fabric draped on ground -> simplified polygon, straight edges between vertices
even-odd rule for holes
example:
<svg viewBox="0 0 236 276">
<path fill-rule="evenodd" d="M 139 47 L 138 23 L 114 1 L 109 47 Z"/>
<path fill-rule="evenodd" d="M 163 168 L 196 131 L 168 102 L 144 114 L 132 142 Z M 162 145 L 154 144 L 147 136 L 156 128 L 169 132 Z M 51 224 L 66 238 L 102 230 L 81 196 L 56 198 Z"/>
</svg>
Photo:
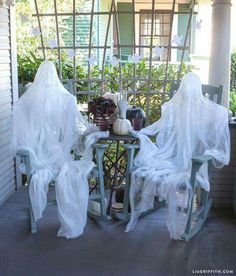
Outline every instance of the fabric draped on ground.
<svg viewBox="0 0 236 276">
<path fill-rule="evenodd" d="M 228 123 L 228 113 L 227 109 L 209 100 L 202 95 L 202 86 L 199 77 L 193 73 L 189 73 L 183 78 L 179 89 L 172 99 L 163 105 L 161 117 L 158 121 L 138 132 L 132 134 L 140 139 L 140 149 L 134 161 L 134 171 L 131 178 L 130 200 L 131 208 L 131 218 L 126 228 L 126 233 L 134 228 L 141 213 L 153 208 L 154 200 L 156 195 L 160 200 L 165 200 L 168 206 L 167 225 L 172 239 L 180 239 L 184 231 L 187 221 L 188 213 L 184 212 L 193 193 L 190 183 L 190 178 L 192 163 L 192 158 L 199 156 L 211 156 L 215 167 L 220 168 L 229 163 L 230 155 L 230 139 Z M 201 187 L 207 191 L 211 190 L 208 177 L 208 166 L 205 162 L 199 170 L 197 174 L 197 179 Z M 156 135 L 156 143 L 153 143 L 149 137 Z"/>
<path fill-rule="evenodd" d="M 87 179 L 90 172 L 94 166 L 92 159 L 92 146 L 99 138 L 108 136 L 109 132 L 100 132 L 97 127 L 89 124 L 79 111 L 77 105 L 76 98 L 65 89 L 58 78 L 55 66 L 50 61 L 45 61 L 40 66 L 37 72 L 34 82 L 30 87 L 13 106 L 13 135 L 12 148 L 15 153 L 20 150 L 27 150 L 30 155 L 32 176 L 30 182 L 29 189 L 29 193 L 32 204 L 33 213 L 36 220 L 41 218 L 47 202 L 47 195 L 49 183 L 55 180 L 56 197 L 58 209 L 58 215 L 61 225 L 58 236 L 63 236 L 67 238 L 74 238 L 82 234 L 87 219 L 88 185 Z M 82 160 L 74 161 L 74 155 L 75 151 L 77 155 L 82 156 Z M 21 166 L 22 173 L 25 173 L 25 167 Z"/>
</svg>

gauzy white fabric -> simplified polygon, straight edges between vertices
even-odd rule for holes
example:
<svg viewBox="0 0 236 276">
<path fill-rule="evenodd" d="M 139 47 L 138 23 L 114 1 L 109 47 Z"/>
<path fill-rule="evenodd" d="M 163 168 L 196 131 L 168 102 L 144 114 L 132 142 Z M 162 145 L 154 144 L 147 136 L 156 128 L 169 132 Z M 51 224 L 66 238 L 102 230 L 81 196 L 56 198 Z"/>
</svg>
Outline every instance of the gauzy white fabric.
<svg viewBox="0 0 236 276">
<path fill-rule="evenodd" d="M 126 228 L 126 233 L 135 227 L 138 218 L 141 213 L 153 208 L 154 199 L 155 195 L 162 199 L 166 200 L 168 208 L 167 223 L 171 238 L 175 239 L 179 239 L 184 232 L 188 215 L 184 210 L 193 194 L 190 183 L 190 178 L 192 162 L 192 157 L 208 155 L 212 156 L 214 166 L 220 168 L 229 163 L 230 155 L 230 140 L 228 122 L 228 113 L 227 109 L 209 100 L 202 95 L 202 86 L 199 77 L 193 73 L 189 73 L 183 78 L 179 89 L 172 99 L 162 106 L 162 113 L 161 117 L 158 121 L 138 132 L 132 133 L 140 139 L 140 149 L 134 161 L 134 171 L 131 178 L 130 200 L 131 208 L 131 218 Z M 207 170 L 207 163 L 203 164 L 197 174 L 197 179 L 201 187 L 207 191 L 211 190 L 210 189 Z M 156 143 L 153 143 L 146 135 L 156 135 Z M 181 208 L 182 212 L 177 211 Z"/>
<path fill-rule="evenodd" d="M 58 213 L 61 225 L 58 235 L 73 238 L 81 235 L 86 222 L 86 218 L 88 195 L 88 187 L 87 178 L 94 165 L 92 161 L 92 145 L 98 138 L 108 136 L 109 132 L 98 132 L 96 127 L 90 126 L 86 120 L 80 113 L 77 107 L 76 98 L 72 95 L 64 88 L 59 79 L 54 64 L 48 61 L 44 61 L 40 66 L 37 72 L 34 82 L 30 87 L 13 106 L 13 140 L 12 144 L 14 152 L 21 150 L 28 150 L 30 154 L 32 176 L 30 181 L 29 192 L 34 216 L 37 221 L 41 217 L 42 213 L 46 206 L 47 200 L 48 185 L 53 179 L 55 182 L 56 196 L 58 208 Z M 71 153 L 73 149 L 78 151 L 77 153 L 83 156 L 83 160 L 73 161 L 74 157 Z M 23 173 L 26 169 L 21 167 Z"/>
</svg>

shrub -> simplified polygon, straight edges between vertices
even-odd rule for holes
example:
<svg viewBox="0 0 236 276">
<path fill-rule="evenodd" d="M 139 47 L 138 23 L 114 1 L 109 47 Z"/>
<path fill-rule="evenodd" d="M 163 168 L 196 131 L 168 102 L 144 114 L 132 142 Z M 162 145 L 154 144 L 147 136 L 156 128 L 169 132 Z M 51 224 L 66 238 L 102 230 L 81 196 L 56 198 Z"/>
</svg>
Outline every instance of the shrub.
<svg viewBox="0 0 236 276">
<path fill-rule="evenodd" d="M 236 50 L 232 52 L 231 57 L 231 92 L 234 89 L 236 89 Z"/>
<path fill-rule="evenodd" d="M 233 51 L 231 55 L 231 75 L 230 92 L 230 109 L 233 113 L 235 116 L 236 110 L 236 51 Z"/>
<path fill-rule="evenodd" d="M 149 69 L 147 65 L 147 61 L 143 59 L 136 65 L 129 63 L 122 64 L 121 72 L 119 71 L 119 67 L 113 67 L 109 64 L 104 64 L 104 90 L 107 91 L 119 92 L 120 87 L 119 84 L 119 79 L 120 73 L 122 74 L 123 90 L 128 92 L 134 90 L 135 86 L 137 91 L 142 91 L 144 95 L 137 95 L 136 98 L 135 104 L 141 107 L 147 112 L 147 101 L 149 106 L 150 123 L 158 119 L 160 115 L 160 108 L 163 103 L 169 99 L 168 94 L 164 95 L 160 93 L 163 89 L 163 81 L 165 78 L 165 64 L 163 63 L 153 65 L 151 69 L 151 77 L 154 81 L 148 82 L 142 80 L 149 79 Z M 96 80 L 90 84 L 90 88 L 87 80 L 88 77 L 87 66 L 83 66 L 79 64 L 75 67 L 76 73 L 76 78 L 81 80 L 76 83 L 76 87 L 77 91 L 86 91 L 90 90 L 95 91 L 102 91 L 102 85 L 98 80 L 102 78 L 102 69 L 97 66 L 91 67 L 90 78 Z M 19 84 L 25 84 L 33 81 L 38 68 L 43 59 L 36 57 L 31 51 L 28 57 L 24 57 L 18 56 L 18 62 Z M 74 79 L 74 70 L 73 63 L 64 56 L 61 62 L 62 72 L 62 79 Z M 175 81 L 178 75 L 179 65 L 173 64 L 169 64 L 167 74 L 167 79 Z M 81 94 L 76 96 L 80 103 L 86 103 L 89 99 L 88 95 Z M 193 68 L 184 64 L 183 64 L 180 78 L 181 77 Z M 157 94 L 146 97 L 144 94 L 150 90 L 157 91 Z M 166 88 L 166 92 L 170 92 L 171 90 L 172 83 L 167 83 Z M 58 71 L 59 67 L 58 61 L 53 61 Z M 133 95 L 129 95 L 129 99 L 132 104 L 133 101 Z M 133 80 L 134 75 L 136 76 L 136 80 Z"/>
</svg>

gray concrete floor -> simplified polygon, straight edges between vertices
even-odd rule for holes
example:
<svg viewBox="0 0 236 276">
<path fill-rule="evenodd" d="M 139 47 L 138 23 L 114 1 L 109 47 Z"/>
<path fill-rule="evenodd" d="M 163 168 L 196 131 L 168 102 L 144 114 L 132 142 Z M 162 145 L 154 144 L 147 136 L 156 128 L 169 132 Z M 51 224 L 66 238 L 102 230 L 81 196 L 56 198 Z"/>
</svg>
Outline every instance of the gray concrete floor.
<svg viewBox="0 0 236 276">
<path fill-rule="evenodd" d="M 29 233 L 27 199 L 26 189 L 19 189 L 6 203 L 0 207 L 0 276 L 37 275 L 49 276 L 63 275 L 110 275 L 114 276 L 119 275 L 193 275 L 196 270 L 217 269 L 221 270 L 225 269 L 233 270 L 236 275 L 236 219 L 231 211 L 213 210 L 201 232 L 189 242 L 171 241 L 165 223 L 165 208 L 140 219 L 134 232 L 124 233 L 126 223 L 118 221 L 98 223 L 88 218 L 88 220 L 84 235 L 76 239 L 68 240 L 56 237 L 59 224 L 57 218 L 56 206 L 47 207 L 43 217 L 38 224 L 38 233 L 33 235 Z"/>
</svg>

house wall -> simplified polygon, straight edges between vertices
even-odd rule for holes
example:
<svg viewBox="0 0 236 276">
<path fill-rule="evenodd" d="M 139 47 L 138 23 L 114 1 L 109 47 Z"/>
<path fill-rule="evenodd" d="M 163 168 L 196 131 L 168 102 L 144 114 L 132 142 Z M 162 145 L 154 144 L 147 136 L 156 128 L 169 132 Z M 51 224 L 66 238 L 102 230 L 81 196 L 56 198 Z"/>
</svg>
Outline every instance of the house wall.
<svg viewBox="0 0 236 276">
<path fill-rule="evenodd" d="M 229 165 L 222 168 L 223 169 L 219 169 L 213 168 L 212 170 L 211 183 L 211 187 L 210 196 L 213 200 L 213 206 L 216 207 L 224 207 L 228 208 L 233 206 L 233 201 L 235 201 L 236 203 L 235 195 L 236 197 L 236 191 L 234 191 L 234 186 L 236 189 L 236 183 L 235 179 L 236 173 L 236 122 L 231 122 L 230 126 L 231 144 L 231 156 Z"/>
<path fill-rule="evenodd" d="M 13 158 L 10 153 L 11 127 L 11 110 L 13 101 L 17 98 L 15 97 L 16 93 L 17 85 L 16 77 L 17 75 L 15 70 L 16 68 L 16 57 L 13 55 L 16 53 L 13 49 L 15 44 L 11 35 L 14 31 L 13 24 L 14 11 L 9 9 L 7 6 L 3 6 L 0 10 L 0 205 L 15 191 L 16 185 L 15 162 Z"/>
</svg>

